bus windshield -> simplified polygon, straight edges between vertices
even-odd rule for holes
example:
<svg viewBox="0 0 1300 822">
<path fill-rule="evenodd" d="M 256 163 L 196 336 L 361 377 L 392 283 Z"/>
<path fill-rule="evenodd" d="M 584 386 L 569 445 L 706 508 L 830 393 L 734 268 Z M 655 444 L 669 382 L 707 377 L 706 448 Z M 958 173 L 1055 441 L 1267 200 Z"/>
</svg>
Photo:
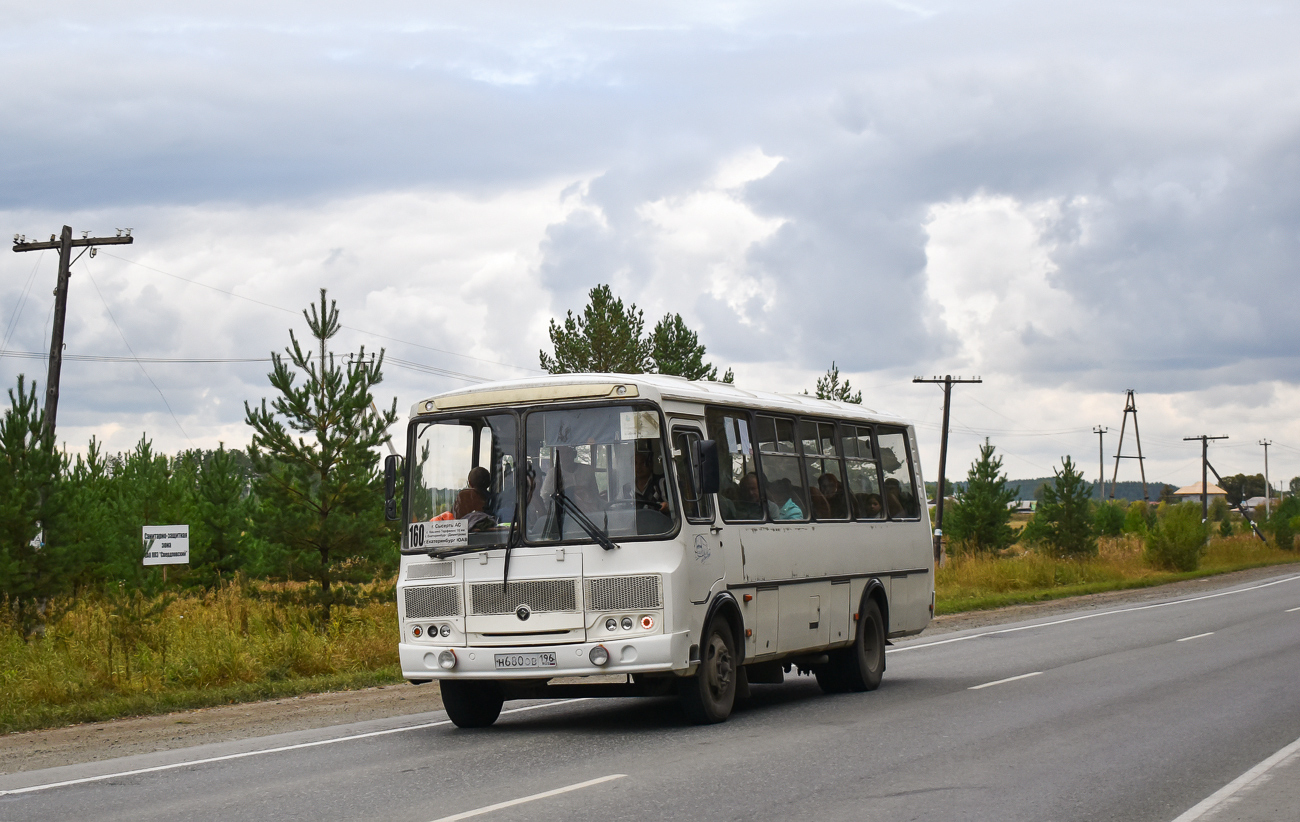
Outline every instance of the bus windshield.
<svg viewBox="0 0 1300 822">
<path fill-rule="evenodd" d="M 414 523 L 455 519 L 468 521 L 469 548 L 505 545 L 516 506 L 517 422 L 514 414 L 498 413 L 441 420 L 419 424 L 415 433 L 410 476 L 410 521 Z"/>
<path fill-rule="evenodd" d="M 611 539 L 663 536 L 676 531 L 678 514 L 667 484 L 659 413 L 652 407 L 622 405 L 590 408 L 534 411 L 527 416 L 524 488 L 526 535 L 532 543 L 592 539 L 589 526 Z"/>
</svg>

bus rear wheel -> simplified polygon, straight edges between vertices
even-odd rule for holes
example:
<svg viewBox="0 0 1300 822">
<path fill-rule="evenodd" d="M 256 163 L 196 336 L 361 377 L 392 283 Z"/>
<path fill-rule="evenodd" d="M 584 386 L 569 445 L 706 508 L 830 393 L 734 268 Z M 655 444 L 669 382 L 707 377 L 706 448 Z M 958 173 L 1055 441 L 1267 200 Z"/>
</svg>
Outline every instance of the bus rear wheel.
<svg viewBox="0 0 1300 822">
<path fill-rule="evenodd" d="M 492 726 L 499 716 L 504 702 L 503 693 L 498 683 L 490 681 L 445 680 L 440 680 L 440 689 L 444 708 L 449 718 L 458 728 L 479 728 Z"/>
<path fill-rule="evenodd" d="M 700 662 L 696 675 L 679 680 L 679 698 L 684 711 L 694 724 L 712 724 L 725 721 L 733 709 L 737 689 L 738 671 L 736 663 L 735 640 L 729 625 L 723 619 L 715 619 L 710 624 L 705 641 L 701 646 Z"/>
<path fill-rule="evenodd" d="M 873 600 L 867 599 L 859 613 L 858 628 L 853 646 L 830 653 L 828 664 L 818 668 L 815 672 L 818 683 L 825 693 L 861 692 L 875 690 L 881 682 L 885 667 L 885 635 L 883 619 L 878 604 Z"/>
</svg>

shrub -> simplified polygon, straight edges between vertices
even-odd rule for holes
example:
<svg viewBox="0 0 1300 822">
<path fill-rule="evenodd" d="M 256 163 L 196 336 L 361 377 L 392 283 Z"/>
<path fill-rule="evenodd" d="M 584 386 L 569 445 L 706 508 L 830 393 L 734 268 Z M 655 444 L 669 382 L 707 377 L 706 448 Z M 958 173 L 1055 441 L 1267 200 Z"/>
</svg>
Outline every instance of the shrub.
<svg viewBox="0 0 1300 822">
<path fill-rule="evenodd" d="M 1133 501 L 1128 507 L 1123 524 L 1122 529 L 1125 534 L 1144 534 L 1149 528 L 1152 515 L 1151 508 L 1145 501 Z"/>
<path fill-rule="evenodd" d="M 1233 532 L 1233 527 L 1230 518 L 1224 517 L 1220 522 L 1219 533 L 1220 537 L 1224 537 L 1224 538 L 1232 536 Z"/>
<path fill-rule="evenodd" d="M 1111 501 L 1102 503 L 1097 507 L 1094 519 L 1094 526 L 1097 536 L 1112 537 L 1119 536 L 1123 533 L 1127 517 L 1127 512 L 1125 507 L 1122 503 Z"/>
<path fill-rule="evenodd" d="M 1206 526 L 1201 520 L 1200 506 L 1195 503 L 1185 503 L 1167 507 L 1164 515 L 1146 537 L 1146 555 L 1149 562 L 1158 567 L 1181 571 L 1191 571 L 1196 570 L 1205 551 L 1208 534 Z"/>
</svg>

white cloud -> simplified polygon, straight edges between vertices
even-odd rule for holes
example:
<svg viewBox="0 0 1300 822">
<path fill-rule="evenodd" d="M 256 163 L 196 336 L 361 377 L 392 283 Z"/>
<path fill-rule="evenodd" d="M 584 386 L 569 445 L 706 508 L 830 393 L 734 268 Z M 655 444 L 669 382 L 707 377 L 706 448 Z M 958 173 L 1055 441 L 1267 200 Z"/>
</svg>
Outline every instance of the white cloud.
<svg viewBox="0 0 1300 822">
<path fill-rule="evenodd" d="M 947 332 L 959 345 L 958 362 L 967 369 L 1014 372 L 1030 364 L 1035 348 L 1077 345 L 1086 322 L 1085 310 L 1056 280 L 1057 265 L 1052 261 L 1053 244 L 1049 236 L 1060 215 L 1060 205 L 1053 200 L 1023 204 L 1012 197 L 981 194 L 965 199 L 931 206 L 926 224 L 926 294 L 940 309 L 940 333 Z"/>
</svg>

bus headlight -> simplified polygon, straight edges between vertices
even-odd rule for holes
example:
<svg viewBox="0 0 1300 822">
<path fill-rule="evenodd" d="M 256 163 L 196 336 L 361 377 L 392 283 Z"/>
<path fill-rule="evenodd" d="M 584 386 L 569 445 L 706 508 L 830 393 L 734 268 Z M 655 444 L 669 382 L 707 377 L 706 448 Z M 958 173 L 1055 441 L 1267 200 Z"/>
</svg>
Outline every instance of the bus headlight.
<svg viewBox="0 0 1300 822">
<path fill-rule="evenodd" d="M 589 655 L 589 659 L 591 663 L 598 666 L 602 666 L 608 663 L 610 657 L 607 649 L 602 645 L 597 645 L 590 650 Z"/>
<path fill-rule="evenodd" d="M 451 633 L 451 626 L 444 624 L 439 629 L 439 634 L 443 637 L 449 637 Z"/>
<path fill-rule="evenodd" d="M 457 660 L 454 651 L 448 649 L 442 651 L 438 656 L 438 663 L 440 667 L 447 670 L 451 670 L 456 666 Z"/>
</svg>

